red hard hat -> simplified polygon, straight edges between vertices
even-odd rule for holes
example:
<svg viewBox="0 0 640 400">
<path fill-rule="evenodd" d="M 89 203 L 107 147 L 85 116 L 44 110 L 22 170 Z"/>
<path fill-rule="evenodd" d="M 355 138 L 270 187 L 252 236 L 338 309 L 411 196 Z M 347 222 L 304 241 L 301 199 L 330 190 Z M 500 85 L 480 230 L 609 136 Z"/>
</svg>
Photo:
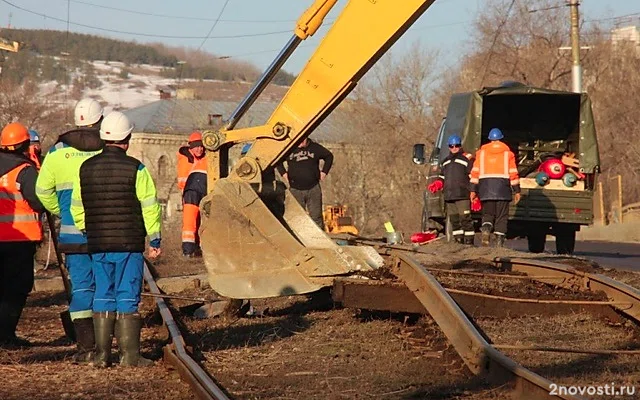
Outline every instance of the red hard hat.
<svg viewBox="0 0 640 400">
<path fill-rule="evenodd" d="M 22 124 L 18 122 L 14 122 L 9 124 L 4 127 L 0 135 L 0 146 L 14 146 L 30 140 L 28 129 Z"/>
<path fill-rule="evenodd" d="M 200 132 L 196 131 L 192 133 L 191 133 L 188 140 L 189 143 L 202 140 L 202 135 Z"/>
</svg>

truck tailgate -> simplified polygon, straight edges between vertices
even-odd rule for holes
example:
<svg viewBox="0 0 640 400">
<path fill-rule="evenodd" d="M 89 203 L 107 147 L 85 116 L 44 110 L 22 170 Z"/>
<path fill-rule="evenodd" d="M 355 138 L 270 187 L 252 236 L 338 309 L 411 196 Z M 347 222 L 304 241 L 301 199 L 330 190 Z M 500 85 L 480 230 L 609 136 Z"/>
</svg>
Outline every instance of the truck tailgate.
<svg viewBox="0 0 640 400">
<path fill-rule="evenodd" d="M 509 215 L 511 220 L 520 220 L 524 219 L 532 221 L 558 222 L 573 223 L 587 225 L 592 223 L 593 219 L 593 192 L 588 190 L 583 191 L 563 190 L 537 189 L 522 189 L 522 197 L 520 202 L 516 205 L 511 205 Z"/>
</svg>

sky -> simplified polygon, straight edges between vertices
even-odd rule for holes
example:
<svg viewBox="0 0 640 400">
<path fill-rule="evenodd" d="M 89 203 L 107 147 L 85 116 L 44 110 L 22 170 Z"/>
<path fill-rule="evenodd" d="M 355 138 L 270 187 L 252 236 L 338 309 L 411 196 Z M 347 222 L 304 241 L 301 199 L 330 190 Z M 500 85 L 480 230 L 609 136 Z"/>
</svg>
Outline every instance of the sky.
<svg viewBox="0 0 640 400">
<path fill-rule="evenodd" d="M 252 62 L 262 69 L 266 68 L 290 37 L 296 20 L 306 8 L 313 4 L 313 0 L 67 0 L 0 0 L 0 26 L 29 29 L 50 29 L 91 34 L 143 43 L 153 42 L 204 50 L 220 56 Z M 437 0 L 391 49 L 395 55 L 404 53 L 418 40 L 422 46 L 440 50 L 445 64 L 454 64 L 460 52 L 453 50 L 465 47 L 471 22 L 486 0 Z M 640 1 L 620 0 L 581 0 L 580 11 L 585 20 L 600 19 L 632 14 L 634 22 L 640 24 Z M 301 70 L 335 17 L 348 0 L 339 0 L 327 18 L 328 23 L 311 38 L 304 41 L 283 68 L 294 75 Z M 526 0 L 534 9 L 539 0 Z"/>
</svg>

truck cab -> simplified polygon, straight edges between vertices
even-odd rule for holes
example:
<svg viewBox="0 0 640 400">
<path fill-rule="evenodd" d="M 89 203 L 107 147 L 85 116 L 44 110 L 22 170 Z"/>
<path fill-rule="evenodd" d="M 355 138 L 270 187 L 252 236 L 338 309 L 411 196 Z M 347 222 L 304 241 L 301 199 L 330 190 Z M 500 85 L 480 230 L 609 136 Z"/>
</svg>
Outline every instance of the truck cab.
<svg viewBox="0 0 640 400">
<path fill-rule="evenodd" d="M 488 141 L 488 132 L 493 128 L 500 128 L 504 135 L 503 140 L 515 155 L 519 173 L 522 197 L 519 203 L 510 207 L 507 238 L 527 237 L 530 252 L 543 252 L 547 235 L 555 236 L 557 253 L 570 254 L 574 252 L 576 232 L 583 226 L 593 223 L 593 196 L 600 164 L 597 140 L 589 96 L 585 93 L 575 93 L 538 88 L 510 82 L 497 87 L 491 87 L 471 92 L 454 94 L 450 100 L 447 112 L 427 160 L 420 156 L 424 153 L 424 147 L 414 146 L 414 162 L 418 164 L 428 164 L 427 185 L 438 178 L 440 171 L 440 163 L 448 154 L 446 140 L 450 135 L 457 134 L 461 136 L 464 151 L 473 154 Z M 422 221 L 422 230 L 435 229 L 447 232 L 448 226 L 442 192 L 432 193 L 425 191 Z M 475 212 L 474 219 L 478 223 L 481 215 Z"/>
</svg>

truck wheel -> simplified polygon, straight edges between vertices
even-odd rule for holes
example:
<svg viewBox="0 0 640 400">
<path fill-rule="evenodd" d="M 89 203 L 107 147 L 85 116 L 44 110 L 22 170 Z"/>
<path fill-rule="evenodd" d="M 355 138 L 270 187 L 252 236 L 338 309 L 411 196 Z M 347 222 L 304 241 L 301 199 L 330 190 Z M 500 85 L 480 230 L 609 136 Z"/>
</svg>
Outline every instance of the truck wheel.
<svg viewBox="0 0 640 400">
<path fill-rule="evenodd" d="M 528 245 L 529 252 L 534 253 L 540 253 L 544 252 L 546 240 L 546 231 L 540 230 L 536 230 L 527 235 Z"/>
<path fill-rule="evenodd" d="M 556 229 L 556 250 L 557 254 L 564 254 L 569 255 L 573 254 L 575 249 L 576 231 L 571 227 L 564 227 Z"/>
</svg>

